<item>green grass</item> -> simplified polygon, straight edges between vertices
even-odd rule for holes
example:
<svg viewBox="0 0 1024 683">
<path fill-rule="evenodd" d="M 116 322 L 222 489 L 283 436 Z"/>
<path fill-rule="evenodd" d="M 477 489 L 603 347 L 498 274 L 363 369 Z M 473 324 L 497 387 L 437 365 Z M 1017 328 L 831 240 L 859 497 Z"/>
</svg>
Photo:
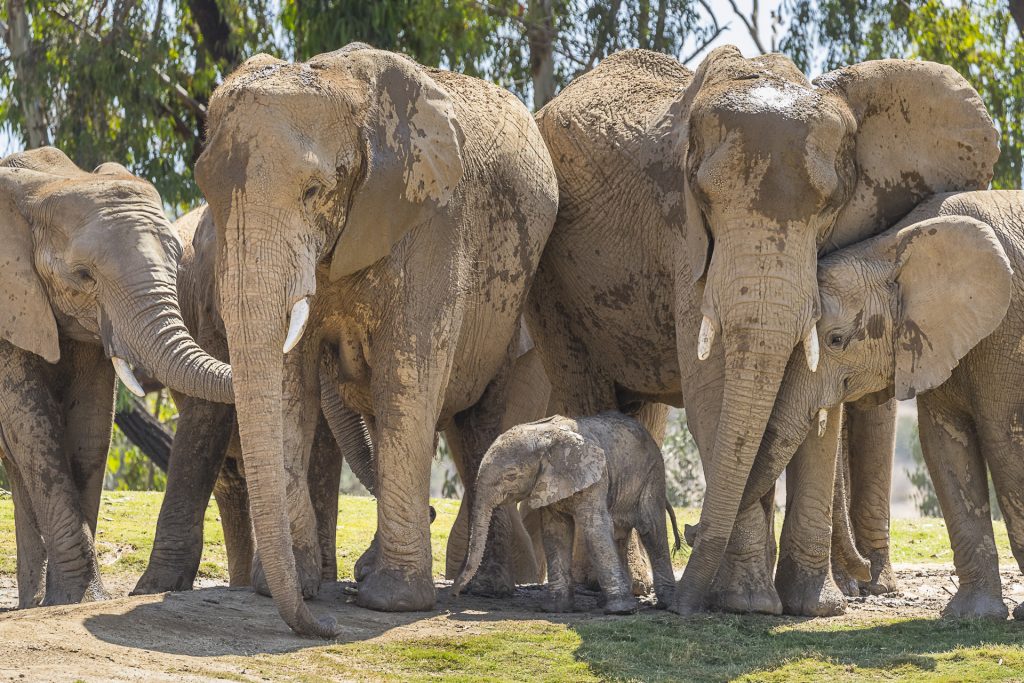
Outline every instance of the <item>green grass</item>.
<svg viewBox="0 0 1024 683">
<path fill-rule="evenodd" d="M 479 617 L 455 613 L 448 620 L 466 620 L 465 629 L 449 628 L 444 635 L 396 637 L 312 647 L 289 653 L 232 659 L 252 673 L 274 680 L 364 679 L 406 681 L 446 680 L 457 681 L 516 680 L 584 681 L 602 680 L 647 681 L 865 681 L 897 679 L 911 681 L 1024 681 L 1024 626 L 1014 623 L 951 622 L 933 618 L 882 618 L 862 621 L 722 615 L 707 615 L 684 621 L 666 613 L 647 613 L 627 618 L 578 617 L 567 623 L 546 620 L 541 613 L 528 620 L 506 620 L 497 612 Z M 107 492 L 101 505 L 98 538 L 101 568 L 105 575 L 138 576 L 147 562 L 162 493 Z M 952 561 L 945 527 L 941 519 L 897 520 L 893 526 L 893 560 L 902 563 L 947 563 Z M 350 579 L 353 565 L 367 545 L 376 526 L 375 503 L 369 498 L 341 497 L 338 540 L 339 575 Z M 216 504 L 212 502 L 206 513 L 205 542 L 201 575 L 226 580 L 226 560 Z M 454 500 L 435 500 L 438 517 L 432 527 L 434 574 L 443 576 L 445 542 L 459 506 Z M 16 572 L 12 501 L 0 498 L 0 573 L 9 576 Z M 994 524 L 1001 560 L 1012 562 L 1003 523 Z M 680 524 L 697 520 L 696 510 L 679 510 Z M 685 548 L 674 557 L 678 569 L 684 564 L 689 551 Z"/>
</svg>

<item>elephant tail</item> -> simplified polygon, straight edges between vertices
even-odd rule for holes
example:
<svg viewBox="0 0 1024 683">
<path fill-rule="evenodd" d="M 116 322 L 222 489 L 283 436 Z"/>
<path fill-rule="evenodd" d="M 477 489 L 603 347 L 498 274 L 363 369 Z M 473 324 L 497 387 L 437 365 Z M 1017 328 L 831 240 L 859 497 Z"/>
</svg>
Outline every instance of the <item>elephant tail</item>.
<svg viewBox="0 0 1024 683">
<path fill-rule="evenodd" d="M 679 529 L 675 512 L 671 504 L 666 500 L 665 508 L 670 520 L 674 538 L 674 542 L 673 549 L 676 551 L 680 550 L 682 546 L 682 538 Z"/>
</svg>

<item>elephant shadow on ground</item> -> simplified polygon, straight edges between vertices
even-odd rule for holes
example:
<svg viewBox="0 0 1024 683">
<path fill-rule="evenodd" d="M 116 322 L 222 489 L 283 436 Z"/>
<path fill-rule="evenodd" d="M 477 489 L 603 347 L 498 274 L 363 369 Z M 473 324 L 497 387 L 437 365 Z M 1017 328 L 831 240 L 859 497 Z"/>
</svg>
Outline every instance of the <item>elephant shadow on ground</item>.
<svg viewBox="0 0 1024 683">
<path fill-rule="evenodd" d="M 897 678 L 935 675 L 944 680 L 957 680 L 967 673 L 977 673 L 981 678 L 999 680 L 1020 675 L 1024 668 L 1024 625 L 1011 621 L 951 620 L 919 616 L 905 619 L 880 618 L 876 620 L 817 619 L 752 615 L 705 614 L 683 620 L 670 615 L 641 615 L 620 619 L 594 619 L 572 625 L 581 640 L 574 657 L 605 677 L 626 680 L 651 680 L 726 681 L 748 676 L 753 680 L 821 680 L 824 676 Z M 978 666 L 993 669 L 981 677 Z"/>
</svg>

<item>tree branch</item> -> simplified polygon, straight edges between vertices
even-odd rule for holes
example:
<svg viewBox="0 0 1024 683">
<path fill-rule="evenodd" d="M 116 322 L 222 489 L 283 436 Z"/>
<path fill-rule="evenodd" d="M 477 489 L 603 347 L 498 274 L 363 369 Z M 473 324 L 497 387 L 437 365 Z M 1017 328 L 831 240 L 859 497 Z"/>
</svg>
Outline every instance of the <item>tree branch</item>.
<svg viewBox="0 0 1024 683">
<path fill-rule="evenodd" d="M 758 1 L 754 0 L 753 5 L 753 11 L 750 19 L 740 11 L 735 0 L 727 0 L 734 13 L 741 21 L 747 29 L 749 34 L 758 50 L 763 54 L 769 53 L 765 48 L 761 40 L 759 33 L 757 13 L 758 7 Z"/>
</svg>

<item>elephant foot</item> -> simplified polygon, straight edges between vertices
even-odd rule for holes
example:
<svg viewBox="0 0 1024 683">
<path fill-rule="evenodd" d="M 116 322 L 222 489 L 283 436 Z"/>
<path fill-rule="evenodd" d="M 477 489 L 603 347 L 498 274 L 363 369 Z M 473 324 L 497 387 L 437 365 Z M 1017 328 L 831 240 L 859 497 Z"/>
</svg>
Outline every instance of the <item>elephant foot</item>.
<svg viewBox="0 0 1024 683">
<path fill-rule="evenodd" d="M 356 605 L 377 611 L 396 612 L 423 611 L 432 609 L 435 602 L 435 589 L 429 575 L 424 576 L 416 573 L 395 568 L 383 568 L 377 567 L 359 582 Z"/>
<path fill-rule="evenodd" d="M 860 597 L 860 581 L 856 578 L 847 573 L 846 569 L 834 561 L 832 562 L 832 578 L 840 592 L 847 597 Z"/>
<path fill-rule="evenodd" d="M 1019 603 L 1013 611 L 1013 616 L 1014 620 L 1019 621 L 1024 621 L 1024 603 Z"/>
<path fill-rule="evenodd" d="M 782 605 L 783 612 L 790 615 L 819 617 L 826 616 L 836 616 L 845 613 L 847 605 L 846 599 L 832 578 L 830 570 L 816 571 L 806 569 L 790 559 L 784 557 L 780 559 L 775 581 L 775 586 Z"/>
<path fill-rule="evenodd" d="M 868 554 L 871 565 L 871 572 L 872 580 L 867 582 L 860 582 L 860 590 L 869 595 L 878 595 L 895 592 L 898 588 L 898 583 L 890 562 L 887 549 Z"/>
<path fill-rule="evenodd" d="M 993 585 L 989 583 L 979 584 L 966 584 L 962 583 L 957 592 L 942 610 L 942 616 L 960 619 L 981 619 L 1006 620 L 1009 612 L 1002 599 L 1001 590 L 998 583 Z"/>
<path fill-rule="evenodd" d="M 515 590 L 514 578 L 508 568 L 497 563 L 485 563 L 470 582 L 463 592 L 482 597 L 501 598 L 513 596 Z"/>
<path fill-rule="evenodd" d="M 188 591 L 193 589 L 194 573 L 190 576 L 181 572 L 179 568 L 172 567 L 159 563 L 155 563 L 151 561 L 133 589 L 129 595 L 142 595 L 169 592 Z"/>
<path fill-rule="evenodd" d="M 727 612 L 744 613 L 757 613 L 777 615 L 782 613 L 782 605 L 766 564 L 760 556 L 742 562 L 733 560 L 727 557 L 713 583 L 707 602 L 710 609 Z"/>
<path fill-rule="evenodd" d="M 47 583 L 44 596 L 39 606 L 50 606 L 105 601 L 111 598 L 98 577 L 84 586 L 79 585 L 75 586 L 62 585 L 60 581 L 51 581 Z"/>
<path fill-rule="evenodd" d="M 542 603 L 541 608 L 544 612 L 559 613 L 573 612 L 575 609 L 573 591 L 549 591 L 547 599 Z"/>
<path fill-rule="evenodd" d="M 322 578 L 322 568 L 319 547 L 309 552 L 293 547 L 300 588 L 304 599 L 310 599 L 318 596 Z M 271 591 L 267 582 L 261 559 L 257 550 L 253 560 L 252 571 L 252 586 L 257 593 L 266 596 L 271 596 Z"/>
<path fill-rule="evenodd" d="M 359 557 L 354 566 L 354 577 L 357 582 L 361 582 L 375 568 L 379 547 L 378 537 L 375 533 L 373 540 L 367 550 Z"/>
<path fill-rule="evenodd" d="M 639 609 L 639 602 L 635 596 L 631 595 L 625 596 L 614 596 L 609 598 L 604 605 L 603 610 L 605 614 L 623 615 L 636 613 Z"/>
<path fill-rule="evenodd" d="M 705 601 L 701 595 L 684 589 L 677 589 L 675 599 L 667 609 L 681 616 L 686 617 L 702 612 L 705 608 Z"/>
</svg>

